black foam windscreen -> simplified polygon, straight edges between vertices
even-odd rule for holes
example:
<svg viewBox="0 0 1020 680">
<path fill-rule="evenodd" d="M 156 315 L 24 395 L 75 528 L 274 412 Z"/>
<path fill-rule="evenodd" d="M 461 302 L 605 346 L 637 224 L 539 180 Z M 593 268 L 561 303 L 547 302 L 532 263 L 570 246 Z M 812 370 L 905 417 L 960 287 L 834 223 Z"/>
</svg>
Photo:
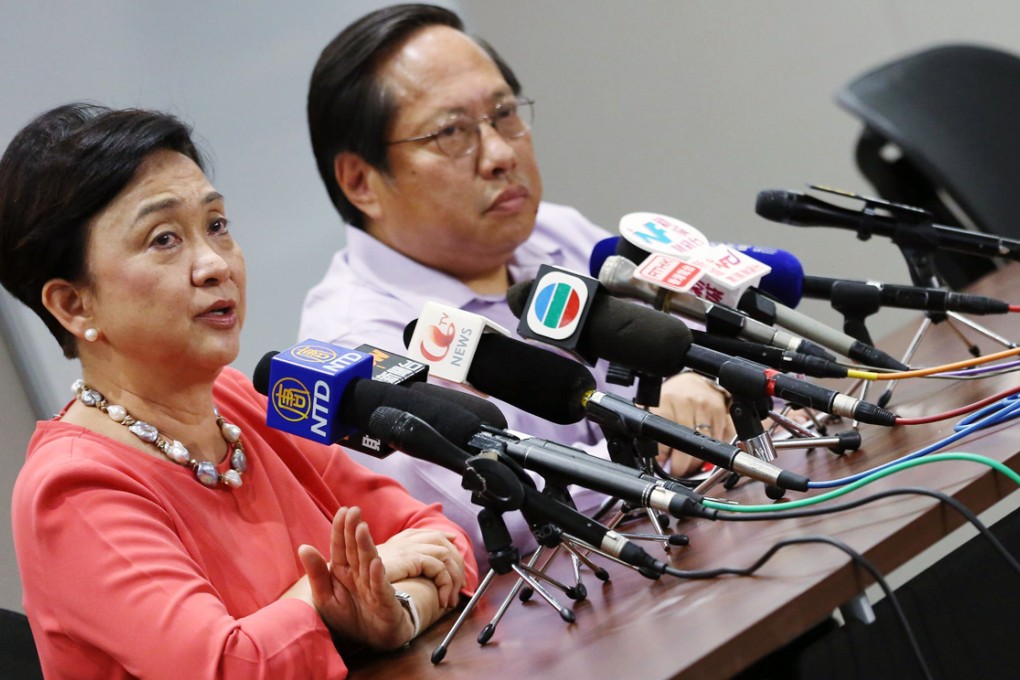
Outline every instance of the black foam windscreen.
<svg viewBox="0 0 1020 680">
<path fill-rule="evenodd" d="M 413 414 L 428 423 L 446 438 L 458 446 L 465 446 L 475 434 L 482 430 L 482 421 L 477 415 L 449 400 L 436 397 L 401 386 L 367 379 L 353 380 L 344 393 L 340 407 L 340 418 L 346 424 L 368 431 L 371 414 L 382 405 Z"/>
<path fill-rule="evenodd" d="M 271 363 L 273 358 L 280 352 L 276 351 L 269 351 L 261 358 L 253 372 L 253 384 L 256 390 L 261 394 L 268 396 L 269 388 Z"/>
<path fill-rule="evenodd" d="M 482 333 L 466 381 L 478 390 L 532 414 L 559 424 L 568 424 L 580 421 L 585 415 L 582 399 L 585 394 L 595 388 L 595 380 L 590 371 L 582 364 L 555 353 L 494 332 Z M 410 342 L 418 320 L 412 320 L 405 328 L 403 336 L 406 347 Z"/>
<path fill-rule="evenodd" d="M 483 333 L 467 376 L 472 387 L 533 414 L 559 424 L 575 423 L 584 418 L 585 412 L 582 400 L 586 393 L 595 389 L 596 383 L 590 371 L 580 363 L 555 353 L 497 333 Z"/>
<path fill-rule="evenodd" d="M 581 351 L 589 350 L 594 354 L 608 361 L 626 365 L 637 371 L 660 376 L 670 376 L 679 372 L 684 366 L 685 355 L 692 342 L 692 334 L 685 324 L 678 318 L 651 308 L 618 299 L 607 294 L 599 294 L 591 307 Z"/>
<path fill-rule="evenodd" d="M 507 292 L 507 300 L 508 306 L 514 315 L 519 319 L 523 313 L 534 283 L 533 279 L 518 282 L 510 286 Z"/>
<path fill-rule="evenodd" d="M 692 342 L 691 332 L 680 319 L 647 307 L 619 300 L 601 290 L 596 296 L 580 331 L 578 349 L 582 355 L 590 355 L 627 366 L 634 370 L 658 376 L 672 376 L 684 368 L 684 357 Z M 508 291 L 508 303 L 513 313 L 519 317 L 523 313 L 534 281 L 525 281 L 515 284 Z"/>
<path fill-rule="evenodd" d="M 495 404 L 488 400 L 474 394 L 426 382 L 415 382 L 406 386 L 413 391 L 420 392 L 439 399 L 446 399 L 474 414 L 486 424 L 499 429 L 506 429 L 508 425 L 505 416 Z"/>
</svg>

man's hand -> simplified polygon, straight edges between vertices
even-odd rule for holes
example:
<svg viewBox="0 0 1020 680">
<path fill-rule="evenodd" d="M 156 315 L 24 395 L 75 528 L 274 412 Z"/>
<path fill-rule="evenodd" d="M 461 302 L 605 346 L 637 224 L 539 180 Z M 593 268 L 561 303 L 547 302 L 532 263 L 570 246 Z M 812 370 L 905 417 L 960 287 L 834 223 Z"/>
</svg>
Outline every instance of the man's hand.
<svg viewBox="0 0 1020 680">
<path fill-rule="evenodd" d="M 701 375 L 685 371 L 663 382 L 660 395 L 660 405 L 651 409 L 653 413 L 700 432 L 705 435 L 728 443 L 735 435 L 735 430 L 729 414 L 726 395 Z M 683 452 L 659 445 L 659 464 L 668 462 L 671 474 L 680 477 L 695 473 L 704 462 Z"/>
</svg>

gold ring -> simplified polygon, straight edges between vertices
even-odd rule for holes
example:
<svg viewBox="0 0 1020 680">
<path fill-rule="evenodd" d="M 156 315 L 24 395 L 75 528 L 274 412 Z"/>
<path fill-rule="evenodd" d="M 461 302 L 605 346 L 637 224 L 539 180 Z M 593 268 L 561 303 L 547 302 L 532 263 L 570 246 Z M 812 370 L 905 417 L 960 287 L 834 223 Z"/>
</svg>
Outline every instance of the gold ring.
<svg viewBox="0 0 1020 680">
<path fill-rule="evenodd" d="M 699 423 L 695 425 L 695 429 L 699 431 L 711 431 L 712 427 L 711 424 L 705 423 Z"/>
</svg>

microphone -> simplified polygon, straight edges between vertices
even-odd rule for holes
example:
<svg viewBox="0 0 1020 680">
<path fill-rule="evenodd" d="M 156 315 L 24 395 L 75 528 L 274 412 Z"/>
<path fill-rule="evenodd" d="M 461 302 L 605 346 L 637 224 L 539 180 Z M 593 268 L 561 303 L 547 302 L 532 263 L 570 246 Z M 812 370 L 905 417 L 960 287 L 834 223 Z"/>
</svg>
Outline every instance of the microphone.
<svg viewBox="0 0 1020 680">
<path fill-rule="evenodd" d="M 552 352 L 497 333 L 476 334 L 477 345 L 463 381 L 481 392 L 495 397 L 537 416 L 558 424 L 573 424 L 584 418 L 584 409 L 579 397 L 595 387 L 595 378 L 583 365 Z M 410 343 L 419 320 L 412 320 L 405 328 L 403 335 L 404 343 Z M 541 381 L 542 389 L 535 389 L 537 380 Z"/>
<path fill-rule="evenodd" d="M 654 429 L 654 440 L 715 465 L 770 484 L 793 490 L 805 491 L 809 480 L 803 476 L 783 470 L 733 446 L 707 437 L 698 432 L 641 409 L 625 399 L 611 397 L 595 390 L 596 382 L 590 371 L 582 364 L 552 352 L 500 334 L 483 333 L 467 372 L 466 381 L 476 389 L 513 405 L 527 412 L 558 424 L 576 423 L 586 416 L 603 425 L 620 428 L 634 436 Z M 414 335 L 416 321 L 411 321 L 404 331 L 405 343 Z M 660 365 L 649 363 L 657 369 L 650 374 L 663 375 Z M 606 403 L 599 407 L 600 395 Z"/>
<path fill-rule="evenodd" d="M 367 379 L 371 372 L 372 355 L 309 340 L 282 352 L 269 352 L 262 357 L 253 373 L 253 383 L 257 391 L 269 397 L 267 426 L 324 444 L 340 443 L 380 458 L 392 453 L 376 438 L 363 435 L 372 412 L 378 406 L 387 405 L 411 412 L 432 423 L 451 440 L 467 442 L 482 426 L 483 418 L 457 403 L 399 385 Z"/>
<path fill-rule="evenodd" d="M 846 378 L 849 370 L 840 364 L 807 354 L 782 350 L 759 343 L 721 336 L 703 331 L 691 330 L 694 343 L 722 353 L 744 358 L 784 372 L 805 375 L 818 378 Z"/>
<path fill-rule="evenodd" d="M 449 400 L 459 407 L 467 410 L 479 417 L 483 423 L 497 429 L 504 430 L 509 426 L 505 416 L 495 404 L 488 400 L 470 393 L 426 382 L 415 382 L 408 385 L 409 390 L 427 395 L 431 398 Z"/>
<path fill-rule="evenodd" d="M 770 270 L 759 282 L 756 287 L 761 292 L 773 297 L 787 306 L 794 307 L 800 302 L 802 296 L 801 287 L 804 276 L 802 264 L 796 256 L 785 250 L 759 246 L 729 243 L 718 243 L 743 253 L 768 266 Z M 628 242 L 620 236 L 604 238 L 594 246 L 589 261 L 589 274 L 597 278 L 607 258 L 615 254 L 627 256 L 623 249 L 631 246 L 635 255 L 631 261 L 642 262 L 649 253 Z"/>
<path fill-rule="evenodd" d="M 833 362 L 836 357 L 816 344 L 787 332 L 751 318 L 742 312 L 700 299 L 692 295 L 673 294 L 668 296 L 669 312 L 680 314 L 704 323 L 710 332 L 722 335 L 737 336 L 785 350 L 818 356 Z M 623 256 L 615 255 L 606 259 L 598 278 L 607 291 L 614 295 L 635 299 L 655 306 L 661 296 L 669 292 L 635 276 L 637 267 L 633 261 Z"/>
<path fill-rule="evenodd" d="M 749 288 L 741 296 L 737 304 L 739 310 L 759 322 L 770 326 L 779 325 L 829 349 L 870 366 L 875 366 L 897 370 L 908 370 L 908 367 L 886 353 L 847 334 L 843 333 L 762 295 L 753 288 Z M 618 251 L 629 260 L 640 263 L 649 253 L 622 241 Z M 709 290 L 695 286 L 689 292 L 701 299 L 706 299 Z M 709 302 L 715 302 L 715 298 L 709 298 Z M 635 276 L 640 271 L 635 267 Z M 676 292 L 675 297 L 684 294 Z"/>
<path fill-rule="evenodd" d="M 861 212 L 840 207 L 801 193 L 779 190 L 762 190 L 757 197 L 755 211 L 759 216 L 772 221 L 798 226 L 828 226 L 856 231 L 860 239 L 865 240 L 876 234 L 888 237 L 898 245 L 928 250 L 936 248 L 991 258 L 1000 257 L 1015 260 L 1020 259 L 1020 241 L 987 234 L 983 234 L 932 223 L 930 217 L 926 212 L 903 206 L 904 210 L 891 216 L 880 215 L 874 212 L 874 204 L 869 202 Z M 912 220 L 905 214 L 917 214 Z"/>
<path fill-rule="evenodd" d="M 527 484 L 520 484 L 523 495 L 521 510 L 532 524 L 539 519 L 560 528 L 567 535 L 590 545 L 610 556 L 637 568 L 647 575 L 657 575 L 665 572 L 666 565 L 620 534 L 589 518 Z M 371 415 L 369 430 L 394 447 L 414 457 L 441 464 L 463 475 L 469 464 L 468 454 L 459 448 L 419 417 L 393 408 L 380 407 Z"/>
<path fill-rule="evenodd" d="M 720 384 L 732 393 L 746 395 L 756 399 L 777 396 L 795 404 L 877 425 L 893 426 L 897 415 L 882 408 L 827 388 L 809 383 L 743 359 L 732 357 L 688 343 L 685 348 L 670 355 L 667 349 L 673 337 L 680 338 L 675 344 L 683 347 L 690 332 L 682 321 L 652 309 L 623 302 L 602 294 L 592 307 L 592 313 L 582 331 L 594 352 L 600 357 L 613 356 L 620 364 L 641 363 L 649 373 L 656 375 L 672 375 L 685 366 L 697 371 L 720 379 Z M 522 314 L 532 282 L 520 282 L 511 287 L 508 293 L 508 305 L 515 314 Z M 622 329 L 626 329 L 626 339 L 621 341 Z"/>
<path fill-rule="evenodd" d="M 637 469 L 602 459 L 552 441 L 534 438 L 516 439 L 487 433 L 478 435 L 472 445 L 478 448 L 486 448 L 493 442 L 510 458 L 526 469 L 532 470 L 547 479 L 565 485 L 578 485 L 639 506 L 664 511 L 677 518 L 692 516 L 715 519 L 718 512 L 700 505 L 701 496 L 681 485 L 657 479 Z"/>
<path fill-rule="evenodd" d="M 1010 309 L 1009 303 L 986 296 L 954 292 L 936 288 L 891 284 L 869 281 L 856 281 L 813 276 L 803 276 L 803 292 L 805 297 L 836 301 L 841 300 L 864 304 L 871 301 L 874 305 L 934 312 L 956 312 L 980 315 L 1009 313 Z"/>
</svg>

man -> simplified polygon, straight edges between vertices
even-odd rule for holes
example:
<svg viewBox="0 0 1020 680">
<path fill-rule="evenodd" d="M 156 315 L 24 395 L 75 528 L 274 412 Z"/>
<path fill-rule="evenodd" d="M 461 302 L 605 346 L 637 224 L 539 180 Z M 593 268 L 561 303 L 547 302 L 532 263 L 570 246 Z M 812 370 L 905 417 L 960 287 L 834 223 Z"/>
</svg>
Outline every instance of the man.
<svg viewBox="0 0 1020 680">
<path fill-rule="evenodd" d="M 506 304 L 506 291 L 513 282 L 532 278 L 542 263 L 584 272 L 594 243 L 609 235 L 571 208 L 541 202 L 542 184 L 529 129 L 531 107 L 513 73 L 492 48 L 466 35 L 459 17 L 447 10 L 427 5 L 400 5 L 373 12 L 344 29 L 323 51 L 312 75 L 308 100 L 309 126 L 318 169 L 334 204 L 348 225 L 346 248 L 336 254 L 323 281 L 306 296 L 299 335 L 353 347 L 365 343 L 400 353 L 404 326 L 418 316 L 425 301 L 434 300 L 482 315 L 512 330 L 518 323 Z M 699 376 L 683 374 L 663 383 L 660 414 L 719 438 L 733 436 L 723 394 Z M 383 461 L 362 461 L 398 479 L 421 500 L 440 501 L 451 518 L 471 530 L 476 512 L 453 474 L 434 466 L 395 455 Z M 570 444 L 596 446 L 603 440 L 598 428 L 586 422 L 558 427 L 497 401 L 514 430 Z M 700 464 L 679 453 L 670 461 L 674 472 L 682 474 Z M 524 524 L 515 528 L 515 542 L 527 539 Z"/>
</svg>

